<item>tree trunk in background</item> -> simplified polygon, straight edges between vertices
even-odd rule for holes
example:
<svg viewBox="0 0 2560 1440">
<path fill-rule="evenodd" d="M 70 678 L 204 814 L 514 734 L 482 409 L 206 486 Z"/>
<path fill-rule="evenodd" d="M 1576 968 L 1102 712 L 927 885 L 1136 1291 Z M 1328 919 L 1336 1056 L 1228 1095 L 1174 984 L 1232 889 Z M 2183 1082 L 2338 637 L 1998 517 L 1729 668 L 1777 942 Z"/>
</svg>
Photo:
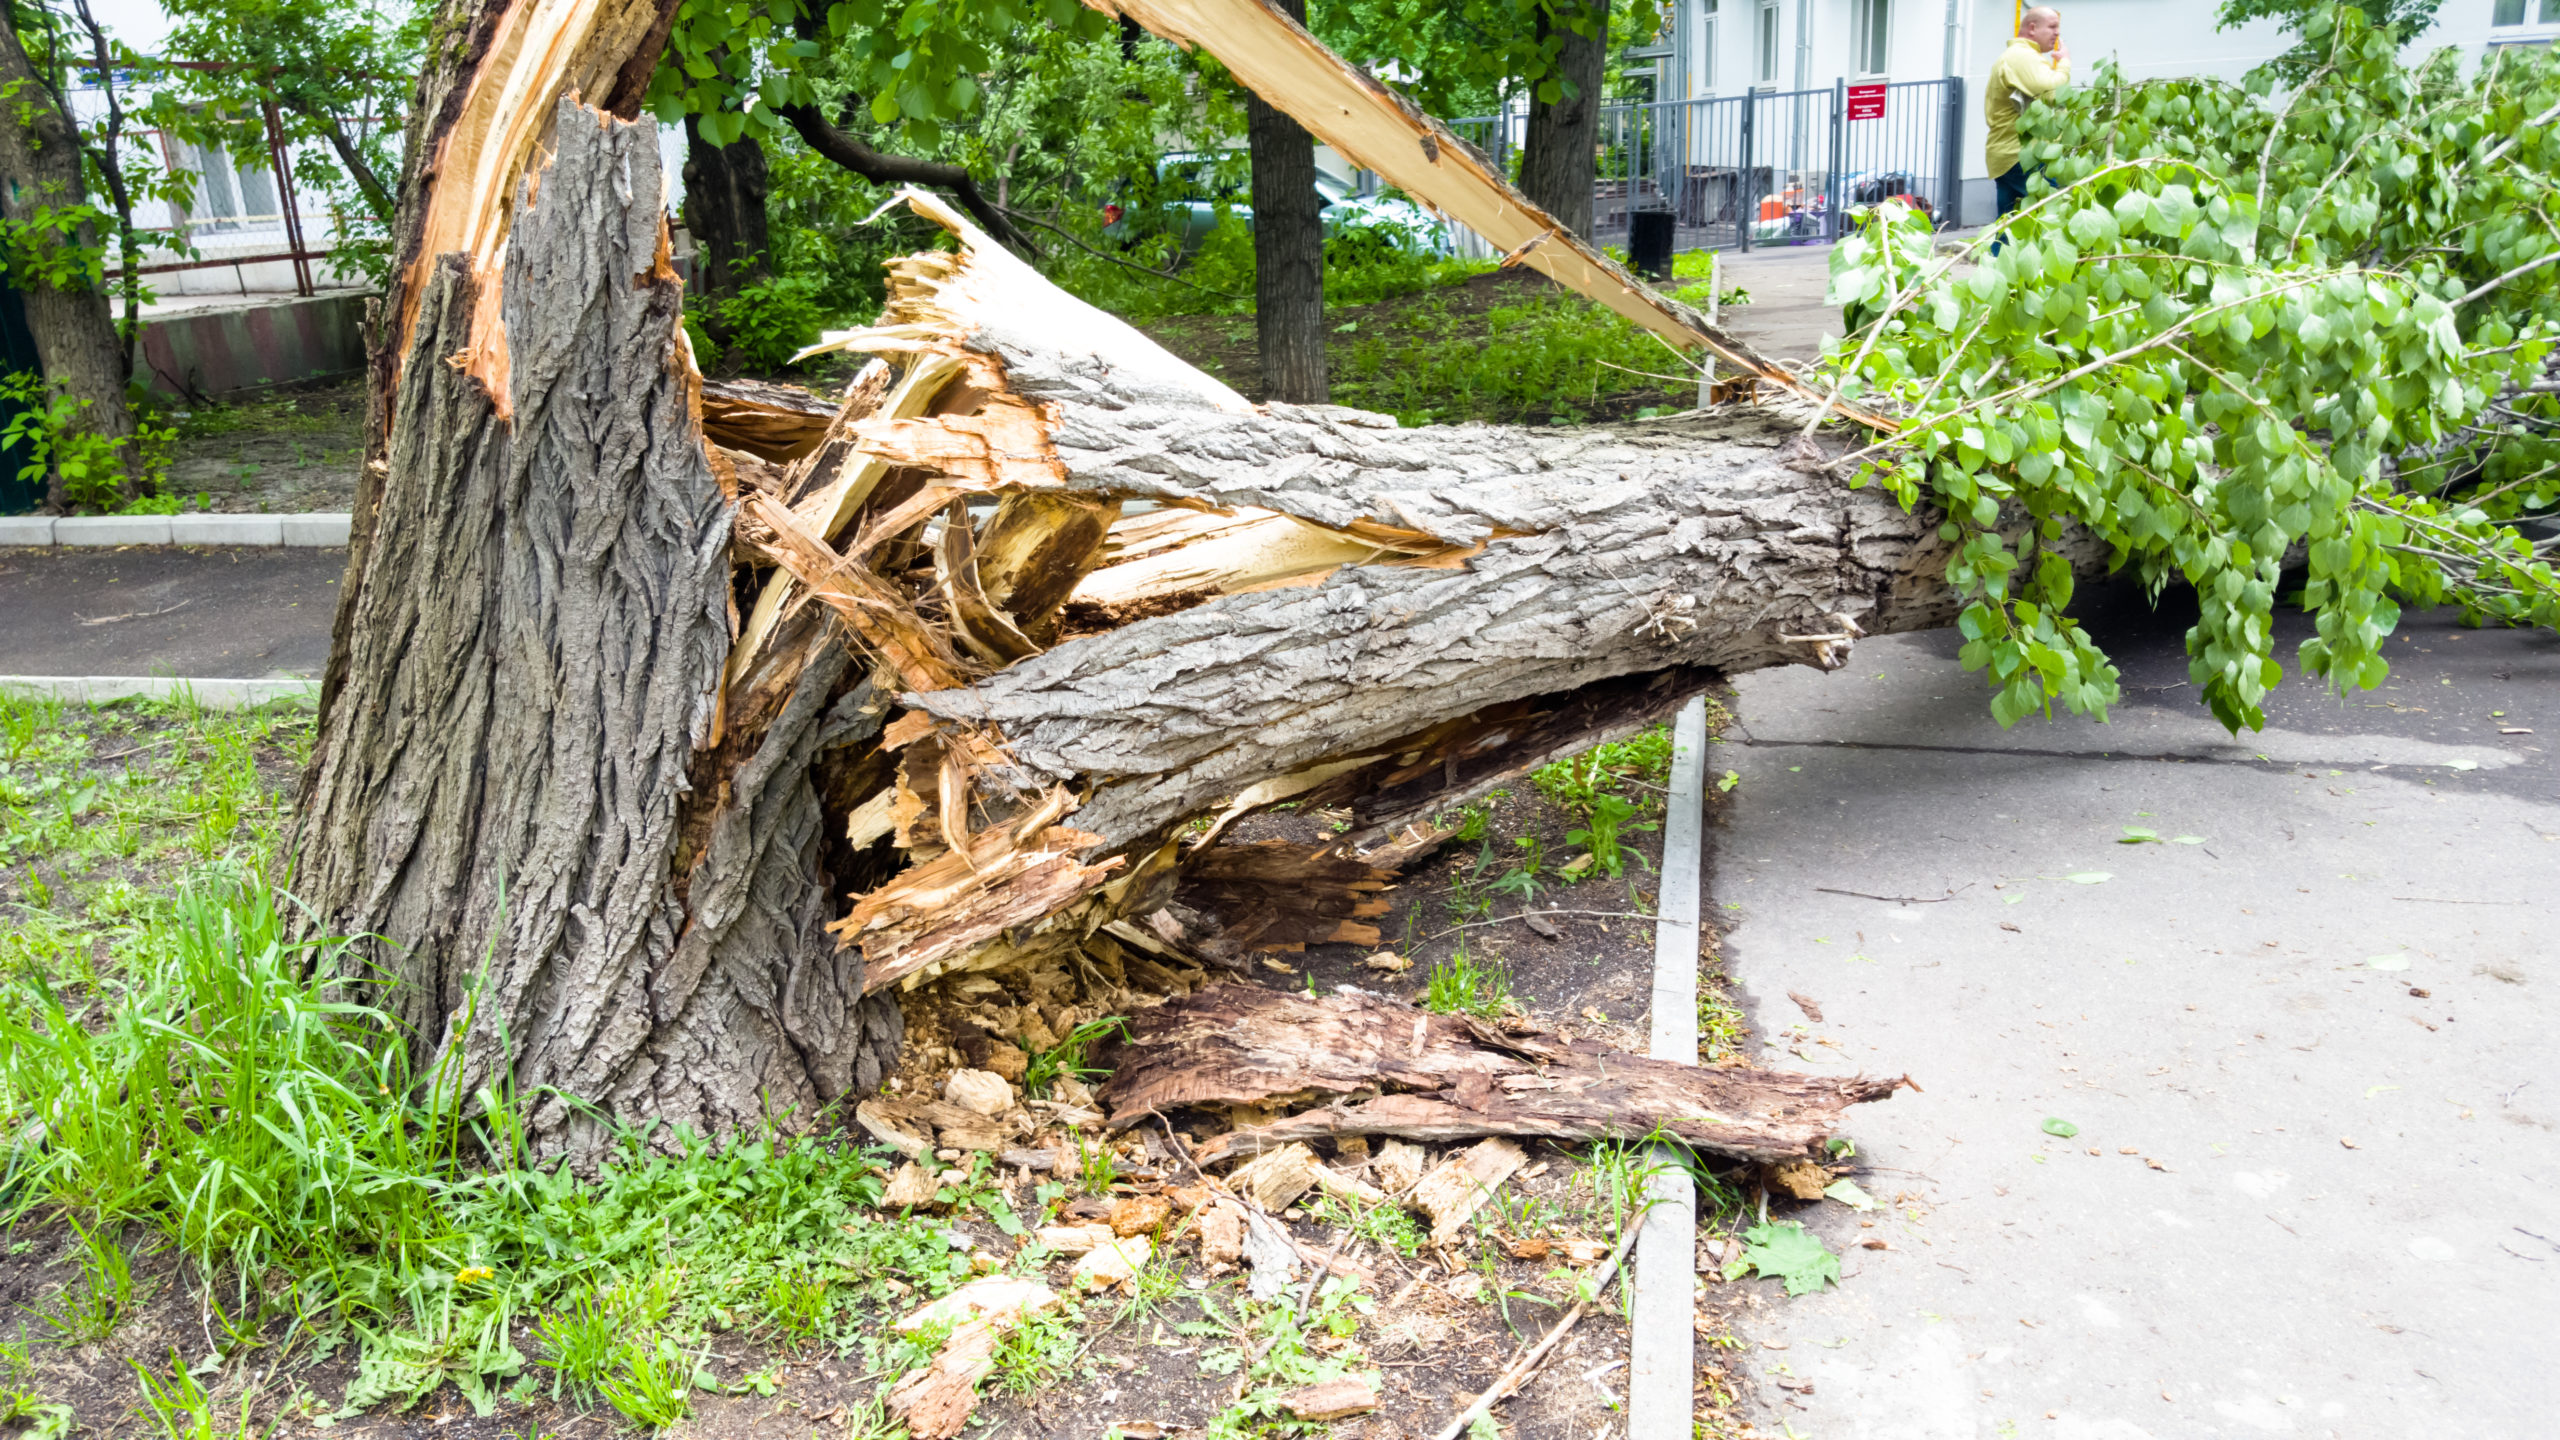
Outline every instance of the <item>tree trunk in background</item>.
<svg viewBox="0 0 2560 1440">
<path fill-rule="evenodd" d="M 1323 231 L 1312 138 L 1296 121 L 1249 92 L 1246 97 L 1256 264 L 1257 335 L 1265 398 L 1292 403 L 1325 403 L 1329 398 L 1323 311 Z M 1277 7 L 1303 24 L 1305 0 L 1276 0 Z"/>
<path fill-rule="evenodd" d="M 697 116 L 684 119 L 687 145 L 682 174 L 685 194 L 682 216 L 695 245 L 694 292 L 716 299 L 729 299 L 768 274 L 767 161 L 760 142 L 750 135 L 728 146 L 713 146 L 701 136 Z M 714 322 L 705 325 L 724 346 L 729 342 L 725 325 Z"/>
<path fill-rule="evenodd" d="M 33 247 L 48 262 L 61 260 L 71 275 L 59 287 L 17 265 L 27 320 L 51 391 L 87 403 L 67 425 L 70 434 L 108 437 L 118 443 L 117 460 L 129 466 L 135 422 L 126 400 L 125 352 L 105 290 L 86 281 L 87 266 L 65 252 L 104 245 L 94 225 L 82 224 L 68 235 L 42 230 Z M 0 12 L 0 85 L 13 89 L 12 113 L 19 123 L 0 123 L 0 214 L 15 225 L 29 223 L 54 208 L 81 203 L 85 193 L 79 147 L 72 124 L 54 105 L 31 65 L 8 15 Z M 48 479 L 48 507 L 58 512 L 79 501 L 113 500 L 117 493 L 70 495 L 58 470 Z M 17 467 L 25 458 L 14 450 L 4 463 Z M 132 481 L 127 479 L 118 494 L 131 499 Z"/>
<path fill-rule="evenodd" d="M 1539 37 L 1559 36 L 1561 45 L 1551 77 L 1568 91 L 1550 104 L 1533 92 L 1527 119 L 1519 180 L 1520 191 L 1576 235 L 1589 239 L 1593 232 L 1596 155 L 1607 49 L 1608 0 L 1590 0 L 1585 12 L 1594 34 L 1581 36 L 1541 5 L 1536 13 Z M 1575 0 L 1557 0 L 1558 8 L 1569 11 Z"/>
</svg>

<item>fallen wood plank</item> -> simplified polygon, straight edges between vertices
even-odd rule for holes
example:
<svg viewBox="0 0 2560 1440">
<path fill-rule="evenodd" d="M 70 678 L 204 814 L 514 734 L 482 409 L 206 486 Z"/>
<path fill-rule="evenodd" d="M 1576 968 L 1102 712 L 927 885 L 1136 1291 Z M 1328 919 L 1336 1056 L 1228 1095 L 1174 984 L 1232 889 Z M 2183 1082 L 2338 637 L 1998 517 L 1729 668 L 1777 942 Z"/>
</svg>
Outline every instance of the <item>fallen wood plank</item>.
<svg viewBox="0 0 2560 1440">
<path fill-rule="evenodd" d="M 706 380 L 702 381 L 702 419 L 705 436 L 714 442 L 777 463 L 799 459 L 815 451 L 824 440 L 840 406 L 796 387 L 748 379 Z"/>
<path fill-rule="evenodd" d="M 1332 1101 L 1314 1110 L 1220 1135 L 1197 1152 L 1202 1163 L 1259 1153 L 1304 1140 L 1381 1134 L 1416 1140 L 1546 1137 L 1565 1140 L 1640 1139 L 1660 1131 L 1702 1148 L 1745 1158 L 1783 1160 L 1811 1157 L 1849 1104 L 1884 1098 L 1903 1082 L 1897 1079 L 1815 1076 L 1745 1069 L 1712 1069 L 1628 1055 L 1582 1040 L 1566 1046 L 1543 1034 L 1510 1035 L 1468 1018 L 1435 1015 L 1400 1001 L 1349 991 L 1318 999 L 1240 984 L 1213 985 L 1137 1016 L 1102 1095 L 1115 1129 L 1177 1107 L 1262 1105 L 1278 1101 Z"/>
</svg>

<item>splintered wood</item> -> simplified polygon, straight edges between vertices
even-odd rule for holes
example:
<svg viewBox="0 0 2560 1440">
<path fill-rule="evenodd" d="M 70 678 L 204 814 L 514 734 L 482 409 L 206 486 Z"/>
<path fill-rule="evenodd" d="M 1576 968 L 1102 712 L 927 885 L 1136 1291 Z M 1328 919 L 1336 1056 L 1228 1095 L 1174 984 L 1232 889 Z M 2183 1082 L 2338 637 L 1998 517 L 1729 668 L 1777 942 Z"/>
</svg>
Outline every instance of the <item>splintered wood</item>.
<svg viewBox="0 0 2560 1440">
<path fill-rule="evenodd" d="M 1707 1150 L 1748 1159 L 1784 1161 L 1812 1156 L 1850 1104 L 1886 1098 L 1901 1080 L 1821 1077 L 1744 1069 L 1711 1069 L 1631 1056 L 1586 1042 L 1562 1043 L 1539 1031 L 1513 1034 L 1468 1017 L 1437 1015 L 1385 997 L 1343 992 L 1319 1000 L 1230 983 L 1210 987 L 1142 1014 L 1118 1054 L 1119 1069 L 1100 1094 L 1117 1128 L 1182 1107 L 1241 1107 L 1286 1102 L 1316 1106 L 1297 1115 L 1226 1132 L 1198 1148 L 1202 1164 L 1333 1136 L 1384 1135 L 1413 1141 L 1539 1136 L 1558 1140 L 1639 1139 L 1660 1132 Z"/>
<path fill-rule="evenodd" d="M 1633 439 L 1401 431 L 1389 418 L 1330 408 L 1255 407 L 1118 320 L 1066 296 L 930 195 L 901 196 L 961 243 L 894 261 L 879 322 L 817 346 L 876 355 L 818 429 L 812 406 L 746 387 L 712 387 L 701 401 L 715 469 L 734 493 L 735 545 L 754 571 L 712 725 L 716 756 L 691 778 L 708 795 L 758 748 L 813 653 L 851 648 L 878 727 L 817 760 L 840 915 L 828 927 L 872 993 L 993 969 L 1079 965 L 1108 936 L 1169 969 L 1327 943 L 1375 944 L 1395 866 L 1438 842 L 1428 819 L 1547 762 L 1658 721 L 1721 672 L 1779 662 L 1832 663 L 1785 636 L 1895 629 L 1896 584 L 1859 566 L 1939 543 L 1925 518 L 1795 468 L 1808 444 L 1769 417 L 1726 419 L 1710 438 L 1661 427 Z M 1353 823 L 1332 848 L 1227 841 L 1232 823 L 1281 801 L 1349 809 Z M 1131 926 L 1171 903 L 1198 922 L 1150 937 Z M 1372 1118 L 1432 1134 L 1430 1117 L 1391 1105 Z M 1682 474 L 1701 440 L 1734 458 Z M 1806 543 L 1813 514 L 1832 544 Z"/>
</svg>

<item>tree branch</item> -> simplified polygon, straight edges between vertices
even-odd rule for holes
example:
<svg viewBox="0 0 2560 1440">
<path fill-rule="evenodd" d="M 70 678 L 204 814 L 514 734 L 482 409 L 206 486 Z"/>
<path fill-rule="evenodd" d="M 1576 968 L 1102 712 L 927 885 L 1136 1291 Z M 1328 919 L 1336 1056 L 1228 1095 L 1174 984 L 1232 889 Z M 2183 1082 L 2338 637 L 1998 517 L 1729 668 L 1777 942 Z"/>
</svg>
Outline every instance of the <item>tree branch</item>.
<svg viewBox="0 0 2560 1440">
<path fill-rule="evenodd" d="M 947 189 L 990 236 L 1036 257 L 1038 251 L 1002 211 L 985 198 L 963 165 L 888 154 L 829 123 L 813 105 L 788 105 L 775 110 L 817 154 L 875 184 L 928 186 Z"/>
<path fill-rule="evenodd" d="M 326 139 L 378 220 L 387 225 L 393 220 L 395 203 L 389 191 L 362 156 L 336 115 L 319 111 L 299 99 L 286 99 L 286 104 L 320 126 Z"/>
</svg>

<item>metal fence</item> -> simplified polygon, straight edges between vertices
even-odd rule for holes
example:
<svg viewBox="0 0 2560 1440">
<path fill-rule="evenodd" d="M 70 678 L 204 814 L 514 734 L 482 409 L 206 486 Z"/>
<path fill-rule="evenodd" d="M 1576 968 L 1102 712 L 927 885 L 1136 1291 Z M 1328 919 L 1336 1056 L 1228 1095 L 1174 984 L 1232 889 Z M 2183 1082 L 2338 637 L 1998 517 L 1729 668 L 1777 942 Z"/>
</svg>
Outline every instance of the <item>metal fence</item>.
<svg viewBox="0 0 2560 1440">
<path fill-rule="evenodd" d="M 1601 112 L 1594 222 L 1595 239 L 1627 244 L 1638 212 L 1667 211 L 1674 216 L 1675 249 L 1823 243 L 1838 238 L 1847 214 L 1896 195 L 1917 201 L 1945 228 L 1956 224 L 1964 81 L 1950 78 L 1853 86 L 1842 80 L 1827 88 L 1607 107 Z M 1514 113 L 1457 120 L 1450 127 L 1510 174 L 1525 128 L 1525 116 Z"/>
</svg>

